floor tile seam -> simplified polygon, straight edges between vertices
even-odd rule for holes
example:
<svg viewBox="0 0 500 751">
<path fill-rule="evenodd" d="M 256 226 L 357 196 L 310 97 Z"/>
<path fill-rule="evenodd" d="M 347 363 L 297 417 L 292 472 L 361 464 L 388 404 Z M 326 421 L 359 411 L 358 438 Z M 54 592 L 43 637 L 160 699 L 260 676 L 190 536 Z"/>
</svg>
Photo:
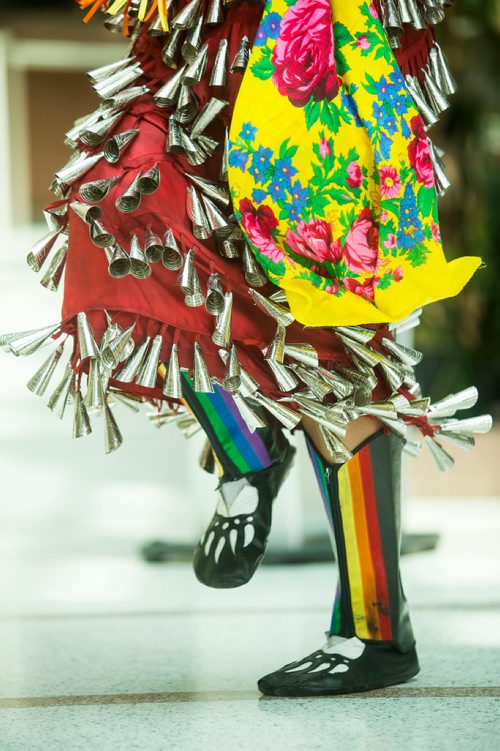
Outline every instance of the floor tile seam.
<svg viewBox="0 0 500 751">
<path fill-rule="evenodd" d="M 168 618 L 210 616 L 241 616 L 246 617 L 250 615 L 282 615 L 295 614 L 306 615 L 310 613 L 324 613 L 325 607 L 308 607 L 306 614 L 302 607 L 292 608 L 261 608 L 236 610 L 232 609 L 219 609 L 213 608 L 201 610 L 182 609 L 169 611 L 135 611 L 64 613 L 0 614 L 0 623 L 5 622 L 57 620 L 98 619 L 129 618 Z M 470 603 L 466 604 L 458 603 L 445 604 L 441 603 L 433 604 L 424 605 L 413 604 L 412 611 L 466 611 L 471 610 L 478 612 L 500 611 L 500 603 Z"/>
<path fill-rule="evenodd" d="M 168 692 L 129 694 L 77 695 L 38 697 L 17 697 L 0 699 L 0 709 L 39 708 L 52 708 L 68 706 L 173 703 L 203 703 L 221 701 L 233 702 L 261 700 L 268 701 L 283 701 L 283 697 L 263 697 L 256 691 L 201 691 L 199 692 Z M 500 698 L 500 687 L 480 686 L 476 687 L 431 687 L 413 688 L 409 687 L 381 689 L 376 691 L 343 695 L 337 698 L 352 700 L 387 699 L 465 698 L 469 699 Z M 290 698 L 302 699 L 311 697 L 286 697 L 287 702 Z M 333 698 L 331 697 L 315 697 L 319 698 Z"/>
</svg>

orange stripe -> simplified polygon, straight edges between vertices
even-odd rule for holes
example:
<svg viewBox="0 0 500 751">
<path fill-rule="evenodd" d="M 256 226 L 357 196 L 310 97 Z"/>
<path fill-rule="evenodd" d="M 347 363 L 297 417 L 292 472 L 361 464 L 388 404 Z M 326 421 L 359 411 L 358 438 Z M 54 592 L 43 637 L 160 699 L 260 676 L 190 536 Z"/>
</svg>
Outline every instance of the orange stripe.
<svg viewBox="0 0 500 751">
<path fill-rule="evenodd" d="M 365 500 L 365 514 L 376 581 L 378 612 L 381 635 L 382 640 L 392 640 L 392 625 L 390 613 L 390 604 L 387 579 L 386 565 L 380 532 L 370 448 L 367 446 L 359 452 L 359 460 Z"/>
<path fill-rule="evenodd" d="M 363 638 L 376 639 L 381 639 L 379 616 L 377 606 L 377 590 L 366 517 L 365 498 L 361 469 L 358 452 L 348 463 L 352 502 L 356 533 L 357 545 L 363 584 L 365 616 L 366 620 L 366 634 Z"/>
</svg>

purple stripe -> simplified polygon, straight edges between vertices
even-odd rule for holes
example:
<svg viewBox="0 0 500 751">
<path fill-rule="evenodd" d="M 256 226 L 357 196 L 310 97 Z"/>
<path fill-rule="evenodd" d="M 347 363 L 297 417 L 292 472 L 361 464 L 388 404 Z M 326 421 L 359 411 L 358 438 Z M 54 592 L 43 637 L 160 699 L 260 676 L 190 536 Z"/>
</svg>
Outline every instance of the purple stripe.
<svg viewBox="0 0 500 751">
<path fill-rule="evenodd" d="M 236 404 L 230 394 L 221 388 L 219 393 L 238 426 L 239 430 L 258 458 L 264 467 L 268 467 L 272 465 L 272 460 L 263 441 L 256 431 L 252 434 L 242 417 L 240 412 Z"/>
</svg>

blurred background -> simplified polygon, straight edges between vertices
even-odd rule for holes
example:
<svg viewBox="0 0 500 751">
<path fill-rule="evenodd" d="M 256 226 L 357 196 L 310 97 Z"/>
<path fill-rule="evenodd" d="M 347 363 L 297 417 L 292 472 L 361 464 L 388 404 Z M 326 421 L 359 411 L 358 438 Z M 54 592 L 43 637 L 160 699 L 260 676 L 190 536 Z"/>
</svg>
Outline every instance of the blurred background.
<svg viewBox="0 0 500 751">
<path fill-rule="evenodd" d="M 336 576 L 329 567 L 309 566 L 324 589 L 309 591 L 307 568 L 295 567 L 293 578 L 266 573 L 245 592 L 212 592 L 201 587 L 180 560 L 163 566 L 142 561 L 142 546 L 155 539 L 166 540 L 188 554 L 213 512 L 215 482 L 196 467 L 201 437 L 185 442 L 173 427 L 157 430 L 144 416 L 122 411 L 119 418 L 126 440 L 119 452 L 104 457 L 102 434 L 71 442 L 69 422 L 59 423 L 41 400 L 28 393 L 25 384 L 39 364 L 36 358 L 18 359 L 2 354 L 0 372 L 0 553 L 5 563 L 0 570 L 0 628 L 16 628 L 0 646 L 0 664 L 9 666 L 5 696 L 66 690 L 38 682 L 31 672 L 38 666 L 40 676 L 49 665 L 42 649 L 26 658 L 22 648 L 31 643 L 18 624 L 48 616 L 142 614 L 144 626 L 148 615 L 192 609 L 304 608 L 304 596 L 321 629 L 326 624 Z M 460 86 L 432 139 L 446 151 L 445 164 L 453 187 L 440 204 L 446 256 L 480 255 L 486 265 L 458 298 L 427 307 L 416 335 L 416 346 L 426 353 L 419 374 L 424 392 L 436 399 L 474 383 L 481 390 L 476 412 L 500 412 L 500 171 L 500 89 L 498 81 L 500 38 L 500 0 L 459 0 L 437 32 Z M 103 30 L 98 21 L 84 27 L 78 7 L 70 0 L 0 1 L 0 331 L 21 330 L 59 320 L 60 296 L 42 288 L 24 261 L 28 250 L 45 231 L 41 211 L 53 196 L 48 190 L 52 173 L 69 158 L 62 136 L 76 118 L 95 109 L 97 101 L 83 72 L 119 58 L 128 42 Z M 469 454 L 450 448 L 458 463 L 450 473 L 439 474 L 426 452 L 406 464 L 404 526 L 408 533 L 441 536 L 437 551 L 407 557 L 406 572 L 418 614 L 461 601 L 484 608 L 498 599 L 498 530 L 500 522 L 500 429 L 495 426 L 489 435 L 477 437 L 477 449 Z M 269 559 L 313 557 L 328 546 L 327 532 L 320 501 L 303 446 L 298 439 L 300 457 L 277 503 Z M 154 689 L 153 667 L 162 645 L 157 641 L 146 670 L 148 691 Z M 85 630 L 79 635 L 86 660 L 93 661 L 98 653 L 85 640 Z M 186 631 L 199 658 L 209 648 L 198 642 L 195 629 Z M 108 675 L 101 677 L 110 693 L 124 687 Z M 290 631 L 290 641 L 303 631 L 301 623 Z M 478 632 L 487 641 L 488 628 L 480 625 Z M 283 630 L 275 631 L 276 640 L 282 640 Z M 35 635 L 35 644 L 48 643 Z M 278 610 L 272 623 L 280 624 Z"/>
</svg>

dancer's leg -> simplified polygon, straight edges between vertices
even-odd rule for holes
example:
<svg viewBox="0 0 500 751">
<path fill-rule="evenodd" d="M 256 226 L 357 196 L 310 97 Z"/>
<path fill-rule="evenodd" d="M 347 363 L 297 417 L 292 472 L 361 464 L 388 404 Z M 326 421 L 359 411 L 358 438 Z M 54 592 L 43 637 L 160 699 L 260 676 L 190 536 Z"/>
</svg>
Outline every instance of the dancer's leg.
<svg viewBox="0 0 500 751">
<path fill-rule="evenodd" d="M 308 446 L 325 504 L 334 542 L 339 570 L 339 582 L 327 644 L 321 650 L 262 679 L 258 685 L 264 693 L 283 695 L 311 695 L 343 693 L 366 690 L 407 680 L 418 672 L 418 663 L 414 647 L 415 641 L 399 573 L 401 440 L 393 435 L 388 436 L 379 430 L 354 449 L 353 458 L 343 464 L 327 464 L 310 439 Z"/>
<path fill-rule="evenodd" d="M 197 578 L 208 586 L 224 588 L 241 586 L 250 580 L 264 554 L 272 522 L 272 505 L 292 464 L 295 451 L 284 436 L 281 426 L 275 421 L 268 421 L 268 426 L 252 433 L 245 424 L 231 395 L 216 386 L 214 394 L 194 393 L 187 378 L 183 385 L 184 400 L 204 430 L 210 442 L 220 476 L 219 495 L 216 511 L 195 552 L 194 567 Z"/>
</svg>

